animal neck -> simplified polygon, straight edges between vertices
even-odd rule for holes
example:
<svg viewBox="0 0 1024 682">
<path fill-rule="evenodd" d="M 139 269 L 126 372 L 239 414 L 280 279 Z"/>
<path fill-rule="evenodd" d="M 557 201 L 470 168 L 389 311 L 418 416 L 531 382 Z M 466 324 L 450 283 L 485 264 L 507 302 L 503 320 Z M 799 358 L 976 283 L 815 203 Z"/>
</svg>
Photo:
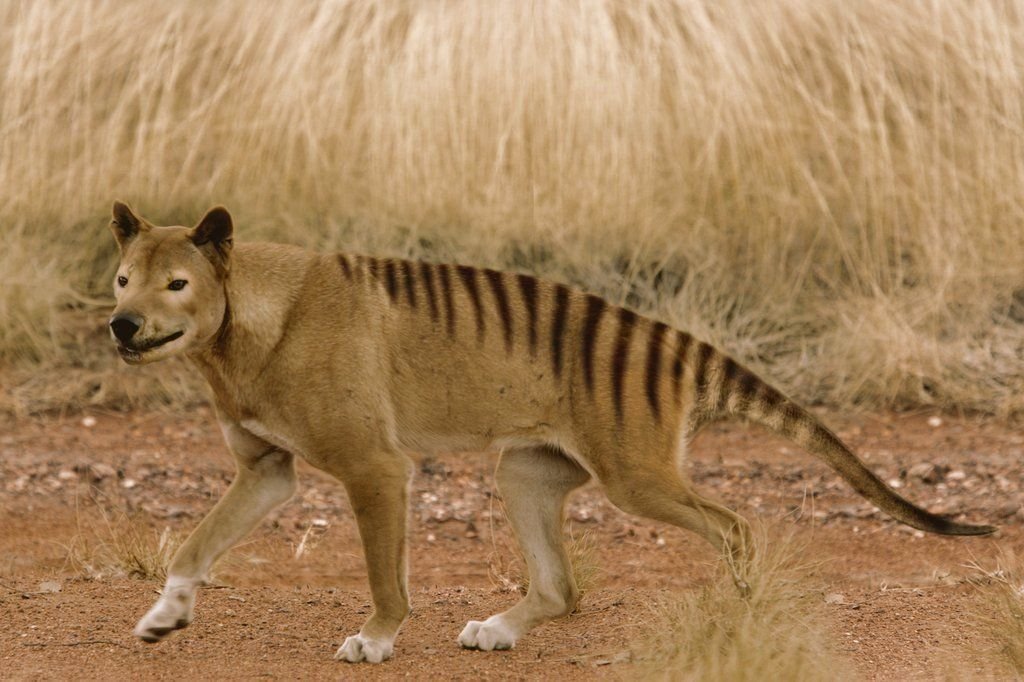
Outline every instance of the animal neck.
<svg viewBox="0 0 1024 682">
<path fill-rule="evenodd" d="M 245 387 L 254 387 L 284 337 L 289 317 L 288 312 L 302 284 L 308 263 L 297 250 L 283 254 L 270 250 L 266 251 L 250 244 L 250 248 L 236 248 L 230 273 L 225 280 L 225 308 L 222 324 L 210 343 L 191 357 L 203 373 L 217 396 L 218 402 L 238 403 Z"/>
<path fill-rule="evenodd" d="M 262 369 L 263 362 L 240 362 L 238 358 L 257 359 L 246 349 L 254 347 L 252 330 L 246 328 L 244 316 L 241 320 L 236 312 L 229 289 L 225 285 L 225 307 L 220 328 L 205 347 L 192 354 L 190 358 L 203 374 L 213 391 L 218 406 L 231 412 L 240 412 L 240 406 L 245 403 L 240 389 L 252 378 L 247 376 L 253 368 Z"/>
</svg>

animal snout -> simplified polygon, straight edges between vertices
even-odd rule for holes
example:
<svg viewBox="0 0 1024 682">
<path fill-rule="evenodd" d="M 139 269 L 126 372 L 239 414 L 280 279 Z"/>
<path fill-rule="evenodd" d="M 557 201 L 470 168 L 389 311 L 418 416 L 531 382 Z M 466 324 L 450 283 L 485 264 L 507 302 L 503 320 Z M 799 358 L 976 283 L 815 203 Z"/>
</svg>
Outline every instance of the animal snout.
<svg viewBox="0 0 1024 682">
<path fill-rule="evenodd" d="M 128 343 L 140 328 L 142 325 L 142 318 L 133 314 L 123 314 L 115 316 L 111 319 L 109 325 L 116 339 L 123 344 Z"/>
</svg>

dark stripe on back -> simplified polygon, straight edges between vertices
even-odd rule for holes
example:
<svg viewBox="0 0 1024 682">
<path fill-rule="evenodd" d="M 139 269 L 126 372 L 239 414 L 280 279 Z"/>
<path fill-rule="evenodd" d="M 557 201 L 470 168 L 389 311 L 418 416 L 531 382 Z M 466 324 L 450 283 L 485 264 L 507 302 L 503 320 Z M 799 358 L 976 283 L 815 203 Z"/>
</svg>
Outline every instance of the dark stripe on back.
<svg viewBox="0 0 1024 682">
<path fill-rule="evenodd" d="M 412 265 L 409 261 L 402 260 L 401 264 L 407 297 L 410 307 L 417 308 L 417 300 L 414 276 Z"/>
<path fill-rule="evenodd" d="M 681 331 L 676 331 L 677 341 L 672 369 L 673 387 L 673 397 L 678 404 L 681 395 L 682 381 L 687 354 L 693 339 L 689 334 Z"/>
<path fill-rule="evenodd" d="M 706 401 L 708 388 L 708 372 L 710 368 L 710 361 L 714 353 L 713 347 L 708 344 L 703 342 L 698 342 L 697 355 L 694 368 L 694 381 L 696 393 L 695 401 Z"/>
<path fill-rule="evenodd" d="M 393 301 L 397 300 L 398 291 L 398 287 L 395 263 L 389 259 L 385 263 L 385 271 L 386 287 L 389 298 Z"/>
<path fill-rule="evenodd" d="M 763 406 L 764 415 L 781 414 L 782 420 L 778 431 L 783 435 L 788 435 L 789 421 L 789 408 L 788 402 L 784 396 L 776 389 L 765 383 L 761 384 L 760 399 Z"/>
<path fill-rule="evenodd" d="M 339 253 L 337 257 L 340 266 L 346 278 L 351 281 L 352 279 L 352 272 L 351 267 L 347 259 L 344 254 Z"/>
<path fill-rule="evenodd" d="M 734 390 L 734 385 L 742 369 L 730 356 L 723 356 L 721 367 L 722 375 L 720 383 L 720 389 L 717 404 L 717 410 L 722 411 L 727 407 L 729 396 L 733 394 Z"/>
<path fill-rule="evenodd" d="M 744 410 L 749 409 L 749 405 L 755 398 L 758 386 L 761 382 L 757 376 L 748 370 L 743 369 L 739 379 L 739 391 L 741 398 L 741 404 Z"/>
<path fill-rule="evenodd" d="M 430 263 L 424 262 L 420 262 L 419 266 L 420 272 L 420 276 L 424 284 L 425 289 L 430 310 L 431 319 L 437 321 L 439 312 L 436 297 L 433 275 L 433 267 Z"/>
<path fill-rule="evenodd" d="M 778 406 L 783 402 L 784 398 L 781 393 L 766 383 L 762 383 L 760 393 L 760 399 L 764 407 L 766 412 L 770 412 L 775 411 Z"/>
<path fill-rule="evenodd" d="M 530 352 L 531 356 L 535 356 L 537 347 L 537 280 L 531 276 L 520 274 L 517 277 L 520 290 L 526 309 L 528 320 L 528 335 Z"/>
<path fill-rule="evenodd" d="M 469 266 L 459 265 L 455 268 L 471 300 L 475 313 L 478 339 L 482 339 L 484 335 L 485 324 L 483 314 L 482 303 L 479 292 L 476 279 L 477 268 Z"/>
<path fill-rule="evenodd" d="M 453 295 L 450 278 L 450 267 L 445 264 L 440 264 L 438 268 L 447 317 L 447 328 L 449 337 L 454 337 L 456 326 L 456 313 L 453 300 Z"/>
<path fill-rule="evenodd" d="M 736 364 L 736 372 L 731 382 L 732 387 L 731 392 L 736 394 L 737 398 L 733 412 L 743 415 L 747 414 L 750 410 L 752 402 L 755 400 L 759 384 L 762 383 L 758 377 L 741 365 Z"/>
<path fill-rule="evenodd" d="M 667 325 L 661 322 L 656 322 L 652 325 L 650 333 L 647 352 L 646 373 L 646 391 L 647 399 L 655 419 L 659 418 L 660 409 L 658 389 L 659 385 L 661 361 L 661 350 L 664 336 L 668 329 Z"/>
<path fill-rule="evenodd" d="M 587 306 L 582 335 L 582 344 L 583 366 L 585 385 L 588 391 L 593 391 L 593 367 L 594 351 L 601 318 L 608 304 L 602 299 L 594 295 L 587 294 Z"/>
<path fill-rule="evenodd" d="M 622 307 L 619 311 L 619 330 L 613 354 L 612 371 L 613 398 L 617 417 L 621 420 L 623 413 L 623 391 L 625 375 L 628 359 L 631 338 L 637 317 L 635 313 Z"/>
<path fill-rule="evenodd" d="M 484 273 L 487 279 L 496 301 L 503 328 L 506 350 L 511 351 L 513 343 L 513 336 L 512 317 L 507 293 L 504 282 L 502 273 L 491 269 L 485 269 Z"/>
<path fill-rule="evenodd" d="M 380 281 L 381 277 L 380 278 L 381 263 L 377 258 L 373 257 L 368 257 L 368 264 L 371 275 L 377 280 Z"/>
<path fill-rule="evenodd" d="M 555 284 L 555 298 L 551 330 L 551 339 L 552 361 L 554 371 L 556 378 L 560 376 L 562 368 L 562 357 L 563 339 L 567 318 L 569 299 L 569 290 L 565 285 Z"/>
</svg>

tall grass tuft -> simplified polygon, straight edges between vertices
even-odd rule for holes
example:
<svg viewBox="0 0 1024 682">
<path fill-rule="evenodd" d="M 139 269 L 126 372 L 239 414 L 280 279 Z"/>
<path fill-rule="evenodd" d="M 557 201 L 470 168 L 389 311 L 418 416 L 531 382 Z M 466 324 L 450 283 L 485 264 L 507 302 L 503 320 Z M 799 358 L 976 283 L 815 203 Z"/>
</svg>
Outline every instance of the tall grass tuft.
<svg viewBox="0 0 1024 682">
<path fill-rule="evenodd" d="M 212 203 L 225 203 L 236 215 L 240 239 L 271 238 L 322 248 L 340 247 L 516 268 L 569 281 L 677 324 L 727 348 L 805 400 L 876 406 L 938 406 L 1008 414 L 1024 407 L 1024 245 L 1024 11 L 1019 3 L 996 0 L 891 3 L 886 0 L 563 0 L 422 3 L 344 0 L 298 3 L 14 0 L 0 5 L 0 381 L 3 403 L 35 410 L 9 393 L 43 368 L 90 369 L 72 381 L 116 385 L 115 357 L 102 333 L 115 255 L 105 227 L 112 198 L 126 199 L 154 222 L 190 224 Z M 103 402 L 105 393 L 82 389 L 52 396 L 55 403 Z M 68 311 L 87 314 L 93 333 L 80 333 Z"/>
<path fill-rule="evenodd" d="M 830 648 L 823 617 L 814 605 L 822 603 L 820 592 L 807 585 L 806 549 L 790 538 L 768 544 L 766 534 L 762 529 L 755 539 L 756 555 L 745 576 L 751 590 L 747 597 L 740 596 L 728 566 L 722 565 L 716 578 L 695 593 L 683 594 L 658 606 L 648 631 L 638 637 L 642 650 L 635 651 L 644 676 L 659 679 L 743 682 L 762 680 L 811 680 L 824 682 L 852 678 L 844 663 Z"/>
<path fill-rule="evenodd" d="M 973 603 L 971 618 L 982 630 L 993 644 L 992 660 L 1012 672 L 1018 679 L 1024 676 L 1024 567 L 1019 559 L 1009 550 L 1003 550 L 992 569 L 987 569 L 974 562 L 968 565 L 976 571 L 970 581 L 975 584 L 980 599 Z"/>
</svg>

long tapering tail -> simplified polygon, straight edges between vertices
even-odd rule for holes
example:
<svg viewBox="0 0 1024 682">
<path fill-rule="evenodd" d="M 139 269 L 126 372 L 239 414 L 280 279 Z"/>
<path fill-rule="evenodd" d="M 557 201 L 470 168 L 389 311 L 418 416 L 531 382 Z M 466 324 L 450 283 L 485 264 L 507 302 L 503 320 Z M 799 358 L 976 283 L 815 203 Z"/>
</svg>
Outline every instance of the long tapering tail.
<svg viewBox="0 0 1024 682">
<path fill-rule="evenodd" d="M 744 416 L 790 439 L 828 464 L 861 495 L 895 519 L 920 530 L 944 535 L 983 535 L 993 533 L 997 527 L 985 525 L 974 525 L 956 522 L 925 510 L 908 501 L 889 487 L 876 475 L 830 430 L 804 409 L 749 371 L 728 358 L 723 358 L 718 378 L 718 391 L 713 401 L 718 411 Z"/>
</svg>

